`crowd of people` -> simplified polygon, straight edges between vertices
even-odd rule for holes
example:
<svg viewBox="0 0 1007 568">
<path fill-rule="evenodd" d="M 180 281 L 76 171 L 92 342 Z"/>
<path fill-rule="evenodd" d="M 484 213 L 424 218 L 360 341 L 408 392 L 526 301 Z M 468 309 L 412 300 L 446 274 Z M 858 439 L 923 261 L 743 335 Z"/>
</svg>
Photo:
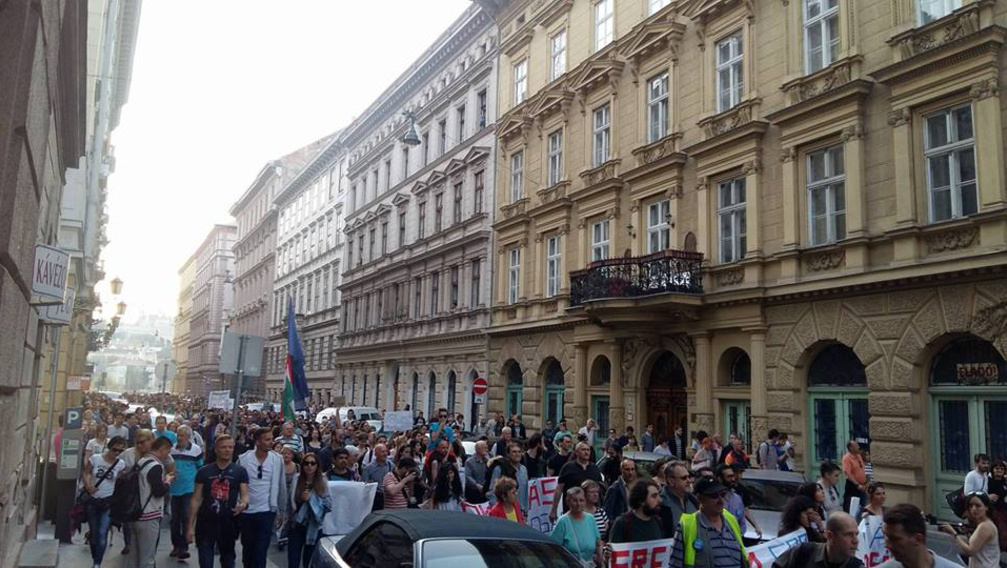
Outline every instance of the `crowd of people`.
<svg viewBox="0 0 1007 568">
<path fill-rule="evenodd" d="M 747 567 L 744 537 L 749 528 L 762 536 L 742 479 L 749 468 L 793 469 L 793 448 L 775 429 L 748 455 L 745 441 L 733 433 L 723 445 L 719 434 L 696 433 L 688 442 L 680 428 L 668 439 L 655 437 L 652 425 L 638 439 L 632 427 L 603 439 L 593 419 L 574 433 L 564 419 L 530 435 L 519 416 L 483 418 L 467 433 L 463 417 L 444 409 L 427 418 L 418 413 L 412 430 L 386 434 L 349 414 L 346 418 L 315 421 L 310 411 L 289 422 L 270 409 L 242 410 L 231 437 L 231 414 L 203 407 L 203 401 L 165 394 L 128 396 L 141 405 L 132 412 L 100 395 L 88 394 L 83 424 L 88 436 L 81 490 L 90 496 L 87 517 L 93 562 L 99 566 L 108 547 L 111 499 L 116 478 L 133 469 L 138 473 L 139 515 L 122 526 L 126 566 L 152 566 L 163 517 L 169 516 L 173 558 L 187 559 L 193 544 L 201 567 L 236 565 L 236 540 L 241 539 L 243 565 L 265 567 L 270 545 L 284 548 L 290 567 L 306 566 L 323 531 L 323 518 L 332 509 L 327 481 L 361 481 L 377 484 L 373 509 L 422 508 L 462 512 L 464 504 L 485 505 L 489 515 L 524 524 L 529 514 L 529 481 L 550 475 L 557 478 L 551 514 L 553 538 L 587 565 L 607 566 L 612 544 L 674 538 L 671 566 Z M 808 543 L 777 559 L 778 568 L 857 566 L 857 523 L 872 514 L 883 518 L 892 553 L 906 568 L 928 568 L 941 560 L 926 563 L 924 513 L 910 505 L 885 506 L 885 487 L 873 480 L 868 460 L 856 441 L 851 441 L 841 463 L 823 462 L 818 479 L 800 488 L 783 509 L 779 535 L 804 530 Z M 1001 534 L 995 519 L 1007 496 L 1006 465 L 982 457 L 964 484 L 971 531 L 942 525 L 954 534 L 971 567 L 993 568 L 999 563 Z M 644 471 L 624 453 L 629 450 L 652 451 L 661 457 Z M 476 443 L 470 455 L 462 443 L 462 435 Z"/>
</svg>

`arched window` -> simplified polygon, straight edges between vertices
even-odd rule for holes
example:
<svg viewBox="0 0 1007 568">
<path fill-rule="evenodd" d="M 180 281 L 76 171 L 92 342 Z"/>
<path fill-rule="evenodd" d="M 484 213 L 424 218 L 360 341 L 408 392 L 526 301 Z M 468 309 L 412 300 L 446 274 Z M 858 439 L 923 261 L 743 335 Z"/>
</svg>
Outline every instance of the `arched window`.
<svg viewBox="0 0 1007 568">
<path fill-rule="evenodd" d="M 523 383 L 523 372 L 516 361 L 510 360 L 506 366 L 507 387 L 506 408 L 506 417 L 508 420 L 512 414 L 521 414 Z"/>
<path fill-rule="evenodd" d="M 690 232 L 685 235 L 684 241 L 684 251 L 691 252 L 696 252 L 697 248 L 697 241 L 694 233 Z"/>
<path fill-rule="evenodd" d="M 936 386 L 952 385 L 969 386 L 1000 385 L 1007 384 L 1007 365 L 1004 358 L 991 342 L 972 336 L 966 336 L 952 341 L 938 353 L 931 368 L 930 384 Z"/>
<path fill-rule="evenodd" d="M 552 421 L 553 425 L 557 425 L 563 416 L 564 395 L 565 387 L 564 372 L 559 362 L 555 359 L 550 359 L 545 368 L 545 398 L 545 420 Z"/>
<path fill-rule="evenodd" d="M 435 416 L 436 410 L 436 376 L 432 370 L 428 377 L 427 406 L 427 421 L 431 420 Z"/>
<path fill-rule="evenodd" d="M 611 380 L 611 364 L 609 360 L 606 356 L 599 356 L 594 360 L 590 374 L 590 381 L 592 386 L 601 386 L 610 384 Z"/>
<path fill-rule="evenodd" d="M 456 375 L 454 371 L 450 371 L 448 375 L 448 388 L 446 400 L 447 400 L 446 406 L 451 413 L 455 412 L 457 382 Z"/>
<path fill-rule="evenodd" d="M 740 350 L 734 353 L 730 362 L 729 375 L 729 381 L 732 386 L 751 385 L 751 362 L 748 354 Z"/>
<path fill-rule="evenodd" d="M 833 344 L 822 349 L 808 367 L 808 386 L 811 427 L 812 463 L 808 471 L 816 471 L 821 462 L 826 460 L 837 461 L 842 457 L 847 441 L 854 440 L 864 443 L 869 443 L 869 421 L 867 380 L 864 366 L 852 349 L 843 344 Z"/>
</svg>

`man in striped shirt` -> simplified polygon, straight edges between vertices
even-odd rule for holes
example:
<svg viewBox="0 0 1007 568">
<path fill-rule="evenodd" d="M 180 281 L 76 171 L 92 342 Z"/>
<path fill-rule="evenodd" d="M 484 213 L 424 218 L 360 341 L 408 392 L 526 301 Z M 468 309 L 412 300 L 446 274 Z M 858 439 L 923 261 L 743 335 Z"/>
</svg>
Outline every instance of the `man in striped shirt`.
<svg viewBox="0 0 1007 568">
<path fill-rule="evenodd" d="M 303 438 L 294 432 L 294 424 L 288 420 L 282 427 L 281 436 L 275 439 L 275 442 L 281 443 L 284 447 L 289 447 L 295 451 L 299 455 L 303 454 L 304 446 Z"/>
<path fill-rule="evenodd" d="M 673 568 L 691 568 L 695 566 L 714 568 L 748 568 L 748 560 L 737 519 L 723 507 L 729 489 L 715 479 L 702 477 L 694 485 L 694 492 L 700 498 L 700 507 L 698 513 L 682 514 L 675 538 L 669 566 Z"/>
</svg>

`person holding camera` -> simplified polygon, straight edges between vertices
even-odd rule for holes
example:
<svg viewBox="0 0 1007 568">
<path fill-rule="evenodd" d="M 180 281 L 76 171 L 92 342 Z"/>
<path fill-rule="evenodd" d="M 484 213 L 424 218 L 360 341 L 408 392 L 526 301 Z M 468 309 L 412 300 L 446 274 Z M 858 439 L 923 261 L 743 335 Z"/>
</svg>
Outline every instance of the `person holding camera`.
<svg viewBox="0 0 1007 568">
<path fill-rule="evenodd" d="M 394 509 L 417 508 L 415 493 L 415 484 L 420 474 L 417 464 L 412 458 L 404 457 L 398 460 L 396 468 L 385 476 L 383 484 L 385 497 L 384 504 L 384 509 Z"/>
</svg>

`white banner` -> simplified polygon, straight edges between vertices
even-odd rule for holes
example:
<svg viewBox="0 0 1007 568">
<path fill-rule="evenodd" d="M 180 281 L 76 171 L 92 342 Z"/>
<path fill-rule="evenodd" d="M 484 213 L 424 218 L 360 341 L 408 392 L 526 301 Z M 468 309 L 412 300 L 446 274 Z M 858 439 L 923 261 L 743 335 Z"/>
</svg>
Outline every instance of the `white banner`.
<svg viewBox="0 0 1007 568">
<path fill-rule="evenodd" d="M 674 540 L 670 539 L 656 540 L 632 543 L 614 543 L 610 544 L 612 550 L 609 563 L 609 568 L 656 568 L 669 566 Z"/>
<path fill-rule="evenodd" d="M 412 411 L 386 411 L 383 424 L 383 430 L 386 432 L 406 432 L 411 430 L 413 426 L 413 415 Z"/>
<path fill-rule="evenodd" d="M 377 489 L 377 483 L 370 483 L 335 481 L 328 481 L 328 489 L 333 509 L 325 516 L 322 531 L 324 535 L 346 535 L 358 526 L 371 511 Z"/>
<path fill-rule="evenodd" d="M 226 390 L 220 391 L 210 391 L 208 398 L 208 407 L 211 408 L 230 409 L 228 402 L 230 398 L 230 391 Z"/>
<path fill-rule="evenodd" d="M 529 526 L 545 534 L 551 534 L 553 525 L 549 518 L 554 498 L 558 477 L 544 477 L 529 480 L 528 497 L 529 508 L 526 521 Z"/>
<path fill-rule="evenodd" d="M 463 512 L 483 516 L 487 516 L 491 507 L 489 503 L 477 504 L 473 504 L 462 500 L 460 504 Z"/>
<path fill-rule="evenodd" d="M 862 520 L 859 526 L 857 556 L 864 564 L 866 568 L 876 566 L 892 558 L 891 554 L 886 547 L 882 530 L 883 520 L 881 516 L 871 515 Z"/>
<path fill-rule="evenodd" d="M 747 549 L 751 568 L 769 568 L 777 558 L 790 549 L 808 541 L 805 529 L 800 529 L 790 533 L 780 536 L 772 540 Z"/>
</svg>

